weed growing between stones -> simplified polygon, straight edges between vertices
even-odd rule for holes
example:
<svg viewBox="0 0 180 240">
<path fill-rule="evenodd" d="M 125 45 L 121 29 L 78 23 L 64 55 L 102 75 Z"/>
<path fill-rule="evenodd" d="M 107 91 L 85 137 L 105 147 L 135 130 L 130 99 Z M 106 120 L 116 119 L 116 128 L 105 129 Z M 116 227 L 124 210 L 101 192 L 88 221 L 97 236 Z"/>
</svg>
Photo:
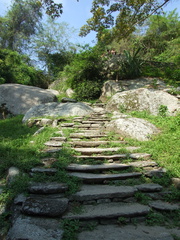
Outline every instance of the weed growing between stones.
<svg viewBox="0 0 180 240">
<path fill-rule="evenodd" d="M 66 219 L 62 221 L 61 224 L 62 227 L 64 231 L 62 240 L 77 240 L 77 235 L 80 229 L 80 224 L 78 220 L 72 220 Z"/>
<path fill-rule="evenodd" d="M 143 204 L 147 205 L 148 204 L 150 200 L 153 200 L 145 194 L 141 192 L 136 192 L 135 195 L 136 200 L 140 203 Z"/>
<path fill-rule="evenodd" d="M 146 224 L 152 226 L 158 226 L 156 225 L 162 226 L 166 226 L 171 228 L 172 227 L 179 227 L 180 223 L 180 210 L 178 210 L 171 212 L 163 212 L 163 213 L 153 210 L 155 211 L 151 211 L 147 216 L 146 220 Z"/>
</svg>

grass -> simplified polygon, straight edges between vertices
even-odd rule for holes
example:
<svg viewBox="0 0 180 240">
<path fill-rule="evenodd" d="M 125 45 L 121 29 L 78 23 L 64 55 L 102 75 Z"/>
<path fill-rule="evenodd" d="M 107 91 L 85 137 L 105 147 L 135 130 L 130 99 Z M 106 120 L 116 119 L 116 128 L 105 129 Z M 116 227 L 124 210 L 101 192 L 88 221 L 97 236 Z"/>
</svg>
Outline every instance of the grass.
<svg viewBox="0 0 180 240">
<path fill-rule="evenodd" d="M 56 167 L 58 171 L 55 175 L 51 176 L 36 174 L 31 179 L 28 173 L 31 168 L 42 165 L 41 158 L 52 156 L 41 151 L 44 147 L 44 143 L 50 139 L 54 135 L 57 130 L 56 128 L 47 127 L 40 133 L 34 136 L 32 135 L 37 131 L 37 127 L 30 128 L 22 124 L 22 116 L 18 116 L 13 118 L 0 121 L 0 183 L 5 183 L 5 181 L 8 169 L 13 166 L 19 168 L 22 174 L 19 175 L 11 186 L 4 186 L 3 192 L 0 196 L 0 206 L 6 203 L 6 204 L 10 205 L 14 197 L 18 194 L 23 192 L 27 194 L 27 187 L 30 180 L 42 182 L 55 181 L 68 183 L 69 189 L 67 194 L 71 194 L 77 191 L 81 183 L 77 178 L 69 177 L 64 169 L 68 164 L 77 162 L 76 158 L 72 157 L 73 152 L 69 149 L 68 145 L 62 148 L 61 152 L 55 153 L 53 157 L 58 158 L 58 161 L 53 163 L 52 167 Z M 142 142 L 131 139 L 126 139 L 130 145 L 141 146 L 140 152 L 146 152 L 152 154 L 152 159 L 156 161 L 161 166 L 167 169 L 166 174 L 161 178 L 152 178 L 153 182 L 158 183 L 170 189 L 171 193 L 166 200 L 171 202 L 179 200 L 179 190 L 170 188 L 171 182 L 171 177 L 180 177 L 179 159 L 180 133 L 180 115 L 172 117 L 165 116 L 165 110 L 162 115 L 156 116 L 149 115 L 147 112 L 131 112 L 132 116 L 146 119 L 161 129 L 161 134 L 153 137 L 148 141 Z M 0 216 L 0 229 L 4 232 L 7 230 L 9 225 L 8 220 L 10 216 L 9 211 Z M 124 182 L 124 184 L 134 185 L 135 184 L 140 184 L 140 182 L 147 182 L 147 179 L 128 180 Z M 92 156 L 92 160 L 79 160 L 78 163 L 85 164 L 99 164 L 103 162 L 99 160 L 94 161 Z M 149 216 L 149 224 L 154 221 L 161 222 L 162 216 L 154 214 Z M 78 223 L 72 221 L 64 223 L 67 230 L 72 226 L 78 229 Z M 104 140 L 119 140 L 119 136 L 114 133 L 108 133 L 108 137 Z M 137 197 L 138 201 L 147 202 L 150 200 L 140 193 Z M 73 131 L 70 129 L 63 131 L 67 138 Z M 116 181 L 116 185 L 123 185 L 122 181 Z M 120 153 L 126 153 L 125 149 L 120 149 Z M 70 239 L 76 239 L 72 236 Z"/>
<path fill-rule="evenodd" d="M 163 167 L 167 169 L 169 175 L 173 176 L 174 177 L 180 177 L 180 169 L 179 165 L 180 161 L 180 153 L 179 149 L 180 143 L 180 115 L 174 116 L 169 116 L 164 117 L 160 116 L 154 116 L 150 115 L 146 112 L 131 112 L 132 116 L 137 117 L 143 118 L 149 121 L 155 125 L 161 130 L 161 134 L 158 135 L 151 138 L 151 140 L 144 142 L 137 142 L 137 144 L 141 146 L 141 151 L 144 151 L 148 153 L 152 154 L 152 159 L 153 159 Z"/>
</svg>

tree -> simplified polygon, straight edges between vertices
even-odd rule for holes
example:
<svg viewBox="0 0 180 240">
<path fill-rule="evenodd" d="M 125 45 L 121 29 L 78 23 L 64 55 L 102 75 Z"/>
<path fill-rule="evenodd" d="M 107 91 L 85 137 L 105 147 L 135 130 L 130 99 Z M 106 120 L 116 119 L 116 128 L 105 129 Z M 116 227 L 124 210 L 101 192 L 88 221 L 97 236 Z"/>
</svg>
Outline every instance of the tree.
<svg viewBox="0 0 180 240">
<path fill-rule="evenodd" d="M 111 40 L 116 39 L 121 39 L 126 37 L 134 31 L 137 24 L 141 24 L 151 15 L 155 13 L 166 4 L 171 0 L 162 0 L 162 3 L 158 0 L 136 0 L 138 1 L 130 0 L 94 0 L 92 4 L 91 13 L 93 14 L 92 18 L 87 20 L 87 24 L 82 27 L 80 32 L 80 36 L 85 36 L 91 31 L 96 31 L 98 40 L 101 41 L 105 29 L 113 29 L 108 33 Z"/>
<path fill-rule="evenodd" d="M 71 28 L 68 24 L 64 22 L 60 23 L 55 22 L 52 18 L 48 18 L 47 22 L 43 23 L 41 31 L 35 36 L 34 41 L 34 49 L 39 59 L 42 63 L 42 64 L 45 63 L 46 68 L 50 74 L 56 74 L 60 71 L 62 71 L 64 66 L 68 63 L 72 55 L 76 52 L 76 48 L 75 44 L 71 43 L 71 38 L 73 38 L 76 32 L 75 28 Z"/>
<path fill-rule="evenodd" d="M 179 46 L 180 36 L 180 19 L 176 10 L 174 10 L 168 13 L 164 13 L 163 15 L 154 15 L 150 17 L 146 24 L 147 24 L 147 30 L 144 37 L 141 39 L 141 43 L 143 46 L 148 59 L 154 59 L 167 62 L 173 62 L 179 59 L 179 53 L 180 55 L 178 44 Z"/>
<path fill-rule="evenodd" d="M 30 41 L 30 37 L 38 32 L 40 27 L 40 21 L 42 17 L 42 9 L 39 3 L 35 0 L 14 0 L 14 1 L 10 9 L 5 17 L 0 19 L 1 23 L 0 44 L 1 48 L 6 48 L 20 52 L 21 52 L 26 48 Z"/>
</svg>

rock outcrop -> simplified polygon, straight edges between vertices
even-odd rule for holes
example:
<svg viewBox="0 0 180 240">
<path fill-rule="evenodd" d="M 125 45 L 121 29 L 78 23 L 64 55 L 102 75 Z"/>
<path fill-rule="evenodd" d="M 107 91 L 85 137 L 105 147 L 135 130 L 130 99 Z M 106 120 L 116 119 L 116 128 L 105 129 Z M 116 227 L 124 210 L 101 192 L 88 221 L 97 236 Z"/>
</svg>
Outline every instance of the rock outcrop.
<svg viewBox="0 0 180 240">
<path fill-rule="evenodd" d="M 54 94 L 48 90 L 43 89 L 36 87 L 17 84 L 4 84 L 0 85 L 0 118 L 2 118 L 2 114 L 4 118 L 9 114 L 16 115 L 20 114 L 24 114 L 32 107 L 43 103 L 54 102 L 57 100 L 55 94 Z"/>
<path fill-rule="evenodd" d="M 62 116 L 66 117 L 75 116 L 85 116 L 90 115 L 93 111 L 93 109 L 85 104 L 80 102 L 74 103 L 69 102 L 67 103 L 48 103 L 39 105 L 31 108 L 25 115 L 23 119 L 23 121 L 24 123 L 30 119 L 30 118 L 39 117 L 50 116 L 57 117 Z"/>
<path fill-rule="evenodd" d="M 116 132 L 126 137 L 130 137 L 136 139 L 140 141 L 146 141 L 150 139 L 152 135 L 156 134 L 160 132 L 159 129 L 149 122 L 143 119 L 132 117 L 126 116 L 128 115 L 123 115 L 121 116 L 119 115 L 118 119 L 112 120 L 105 125 L 106 129 L 107 130 Z"/>
<path fill-rule="evenodd" d="M 152 88 L 162 90 L 167 88 L 167 87 L 164 82 L 158 79 L 150 78 L 137 78 L 139 79 L 121 80 L 120 81 L 110 80 L 105 82 L 102 89 L 102 93 L 100 99 L 102 102 L 106 102 L 107 101 L 109 97 L 111 97 L 118 92 L 126 91 L 141 88 Z"/>
<path fill-rule="evenodd" d="M 141 111 L 145 110 L 154 115 L 158 115 L 160 107 L 162 106 L 166 106 L 167 108 L 167 114 L 170 115 L 175 115 L 180 111 L 180 107 L 179 100 L 177 97 L 173 96 L 170 94 L 161 90 L 148 89 L 142 88 L 138 88 L 140 89 L 136 89 L 127 91 L 119 92 L 112 96 L 112 97 L 108 102 L 106 108 L 106 110 L 110 111 L 115 110 L 119 110 L 122 108 L 127 111 Z"/>
</svg>

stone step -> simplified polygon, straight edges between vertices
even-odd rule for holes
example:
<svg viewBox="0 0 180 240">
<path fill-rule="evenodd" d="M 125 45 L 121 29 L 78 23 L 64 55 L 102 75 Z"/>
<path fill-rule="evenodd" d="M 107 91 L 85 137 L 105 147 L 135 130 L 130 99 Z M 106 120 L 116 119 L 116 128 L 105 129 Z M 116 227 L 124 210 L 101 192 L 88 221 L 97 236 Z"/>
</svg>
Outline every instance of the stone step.
<svg viewBox="0 0 180 240">
<path fill-rule="evenodd" d="M 85 172 L 103 171 L 108 170 L 121 170 L 126 169 L 130 167 L 141 167 L 139 168 L 150 167 L 152 168 L 158 165 L 153 161 L 138 161 L 136 162 L 131 162 L 126 164 L 114 163 L 107 163 L 90 165 L 86 164 L 71 164 L 66 167 L 67 172 L 68 171 Z"/>
<path fill-rule="evenodd" d="M 95 200 L 102 199 L 109 199 L 120 198 L 122 199 L 132 197 L 134 196 L 135 192 L 137 192 L 137 188 L 129 186 L 119 186 L 101 185 L 82 185 L 81 190 L 71 196 L 70 200 L 73 201 L 79 201 L 79 202 Z"/>
<path fill-rule="evenodd" d="M 89 132 L 90 133 L 85 132 L 83 133 L 72 133 L 70 134 L 70 138 L 98 138 L 107 137 L 107 135 L 106 134 Z"/>
<path fill-rule="evenodd" d="M 83 204 L 86 204 L 90 202 L 95 201 L 94 203 L 102 203 L 103 201 L 102 199 L 116 202 L 119 201 L 124 201 L 124 199 L 128 198 L 132 198 L 137 191 L 140 191 L 146 193 L 158 192 L 162 191 L 163 187 L 161 185 L 157 184 L 149 183 L 145 183 L 147 184 L 143 184 L 132 186 L 125 186 L 105 185 L 82 185 L 79 191 L 71 196 L 70 201 L 76 201 L 83 202 Z"/>
<path fill-rule="evenodd" d="M 103 123 L 104 122 L 100 119 L 98 120 L 85 120 L 80 123 L 85 124 L 98 124 L 102 125 Z M 107 120 L 106 119 L 106 121 L 107 121 Z"/>
<path fill-rule="evenodd" d="M 62 147 L 63 145 L 63 143 L 59 141 L 55 141 L 51 140 L 52 141 L 48 141 L 44 143 L 45 146 L 52 147 Z"/>
<path fill-rule="evenodd" d="M 58 126 L 65 127 L 73 127 L 74 125 L 73 121 L 72 123 L 62 123 Z"/>
<path fill-rule="evenodd" d="M 99 123 L 97 124 L 85 124 L 75 125 L 72 127 L 77 128 L 91 128 L 92 129 L 93 128 L 98 129 L 104 125 Z"/>
<path fill-rule="evenodd" d="M 172 235 L 180 236 L 180 230 L 176 227 L 173 228 L 161 226 L 154 225 L 156 226 L 148 226 L 145 224 L 139 223 L 141 224 L 132 224 L 134 223 L 126 224 L 121 224 L 121 226 L 120 227 L 117 223 L 113 225 L 111 221 L 105 220 L 110 223 L 109 224 L 108 226 L 106 222 L 103 226 L 104 222 L 105 221 L 100 221 L 103 223 L 100 225 L 96 226 L 93 230 L 89 231 L 90 230 L 85 230 L 79 233 L 78 236 L 78 240 L 85 240 L 83 239 L 90 240 L 175 240 L 175 239 Z"/>
<path fill-rule="evenodd" d="M 72 164 L 68 165 L 66 169 L 68 171 L 85 172 L 103 171 L 108 170 L 121 170 L 126 169 L 130 167 L 130 165 L 124 164 L 117 164 L 111 163 L 109 164 L 104 164 L 92 165 L 88 165 Z"/>
<path fill-rule="evenodd" d="M 52 175 L 56 173 L 57 173 L 57 169 L 55 168 L 50 168 L 36 167 L 37 168 L 32 168 L 31 171 L 31 173 L 40 173 Z"/>
<path fill-rule="evenodd" d="M 75 147 L 97 147 L 101 145 L 116 144 L 127 144 L 127 142 L 125 141 L 72 141 L 74 142 L 70 141 L 72 142 L 68 142 Z"/>
<path fill-rule="evenodd" d="M 31 183 L 29 187 L 28 186 L 28 190 L 30 193 L 37 194 L 52 194 L 63 193 L 68 190 L 68 185 L 63 183 L 52 182 L 50 183 Z"/>
<path fill-rule="evenodd" d="M 50 140 L 55 141 L 60 141 L 64 142 L 68 140 L 67 139 L 66 137 L 51 137 Z"/>
<path fill-rule="evenodd" d="M 67 174 L 70 176 L 73 176 L 78 178 L 82 180 L 85 183 L 103 183 L 104 181 L 117 180 L 122 180 L 132 178 L 136 178 L 141 176 L 142 174 L 143 173 L 135 172 L 127 173 L 109 174 L 102 174 L 84 173 L 76 172 L 72 172 Z"/>
<path fill-rule="evenodd" d="M 77 214 L 72 214 L 74 213 L 69 212 L 61 218 L 66 219 L 70 219 L 87 220 L 106 219 L 111 219 L 115 218 L 117 219 L 120 217 L 124 217 L 131 218 L 141 216 L 145 216 L 150 212 L 151 208 L 147 206 L 136 203 L 132 204 L 108 203 L 107 204 L 89 205 L 84 205 L 81 213 Z"/>
<path fill-rule="evenodd" d="M 41 197 L 40 195 L 39 197 L 35 196 L 31 196 L 27 198 L 23 204 L 22 208 L 22 212 L 28 215 L 38 216 L 55 217 L 62 216 L 62 215 L 67 209 L 69 200 L 65 198 L 50 198 L 43 196 Z"/>
<path fill-rule="evenodd" d="M 122 148 L 118 147 L 113 147 L 115 148 L 71 148 L 77 152 L 81 152 L 79 153 L 86 155 L 101 154 L 107 152 L 118 152 L 116 151 L 123 149 Z M 128 151 L 133 151 L 139 149 L 139 147 L 126 147 L 124 148 L 123 148 L 124 149 Z"/>
<path fill-rule="evenodd" d="M 73 156 L 77 158 L 78 159 L 88 159 L 109 160 L 117 160 L 129 158 L 134 159 L 147 159 L 151 157 L 151 154 L 145 153 L 132 153 L 130 154 L 123 154 L 107 155 L 101 155 L 93 156 L 83 155 L 77 156 L 79 155 L 75 155 Z"/>
</svg>

